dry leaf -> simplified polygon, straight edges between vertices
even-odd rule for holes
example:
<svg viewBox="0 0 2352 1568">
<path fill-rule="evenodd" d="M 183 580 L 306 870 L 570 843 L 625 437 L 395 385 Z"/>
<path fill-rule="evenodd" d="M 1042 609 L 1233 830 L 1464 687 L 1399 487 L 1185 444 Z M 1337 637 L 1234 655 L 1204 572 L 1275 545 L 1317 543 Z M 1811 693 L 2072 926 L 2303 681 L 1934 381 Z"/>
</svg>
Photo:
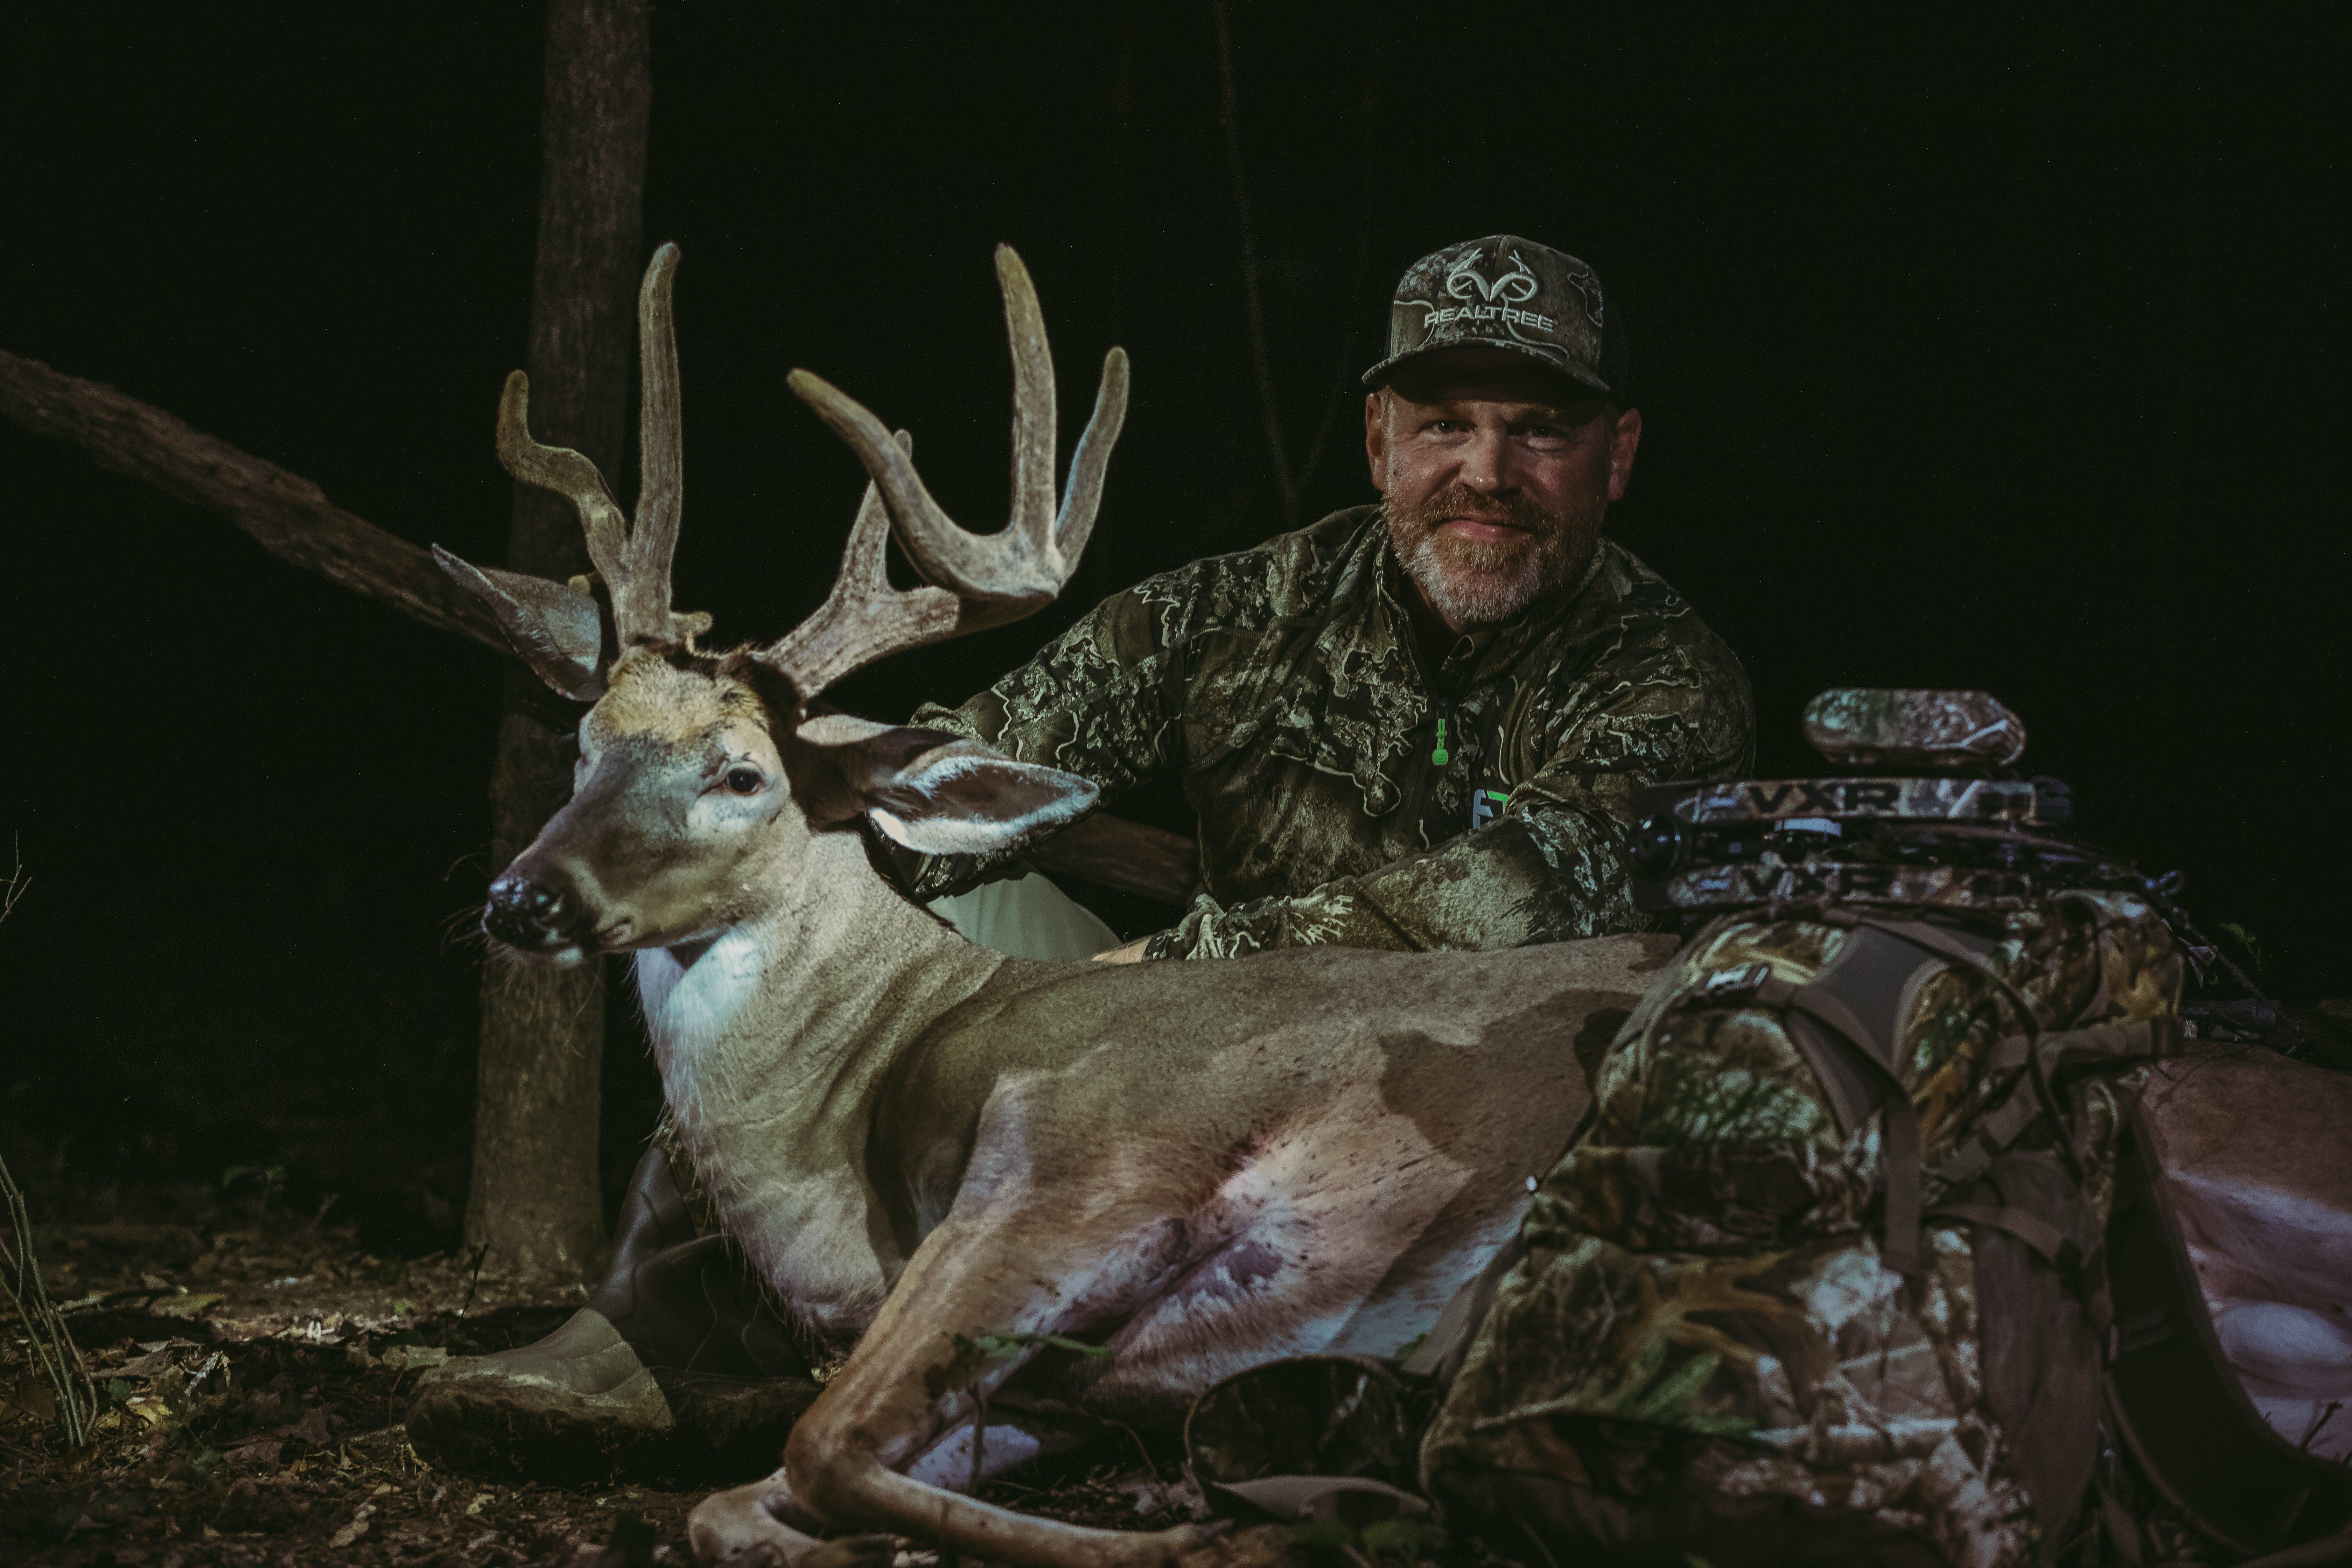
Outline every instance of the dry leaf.
<svg viewBox="0 0 2352 1568">
<path fill-rule="evenodd" d="M 352 1521 L 331 1538 L 329 1544 L 333 1548 L 347 1548 L 356 1540 L 369 1531 L 371 1516 L 375 1512 L 375 1505 L 371 1501 L 360 1505 Z"/>
</svg>

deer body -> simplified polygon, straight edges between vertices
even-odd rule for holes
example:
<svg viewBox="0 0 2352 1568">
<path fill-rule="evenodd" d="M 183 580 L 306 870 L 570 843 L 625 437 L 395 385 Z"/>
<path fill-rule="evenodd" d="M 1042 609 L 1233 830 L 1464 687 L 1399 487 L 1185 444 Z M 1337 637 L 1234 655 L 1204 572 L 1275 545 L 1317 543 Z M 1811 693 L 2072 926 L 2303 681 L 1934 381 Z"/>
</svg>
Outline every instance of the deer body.
<svg viewBox="0 0 2352 1568">
<path fill-rule="evenodd" d="M 783 911 L 698 948 L 639 954 L 637 982 L 680 1138 L 733 1235 L 794 1312 L 829 1331 L 862 1331 L 922 1240 L 950 1215 L 1051 1194 L 1064 1206 L 1104 1191 L 1141 1195 L 1134 1244 L 1144 1276 L 1188 1279 L 1162 1315 L 1119 1330 L 1135 1350 L 1185 1338 L 1180 1303 L 1278 1296 L 1294 1310 L 1277 1344 L 1234 1343 L 1185 1356 L 1205 1371 L 1149 1374 L 1123 1350 L 1104 1377 L 1144 1402 L 1188 1397 L 1224 1371 L 1275 1353 L 1336 1348 L 1387 1354 L 1424 1329 L 1464 1277 L 1517 1220 L 1528 1177 L 1556 1155 L 1586 1100 L 1571 1042 L 1597 1014 L 1631 1005 L 1642 987 L 1635 967 L 1661 960 L 1672 944 L 1660 937 L 1499 954 L 1269 954 L 1244 966 L 1105 966 L 1013 961 L 974 946 L 908 905 L 873 875 L 852 835 L 839 835 L 821 931 Z M 1389 1216 L 1367 1227 L 1365 1205 Z"/>
<path fill-rule="evenodd" d="M 666 1097 L 681 1141 L 728 1226 L 762 1276 L 804 1322 L 829 1334 L 854 1334 L 868 1324 L 905 1262 L 902 1251 L 876 1245 L 881 1199 L 870 1189 L 868 1146 L 886 1113 L 881 1089 L 891 1065 L 923 1037 L 940 1015 L 981 989 L 1002 963 L 1000 955 L 962 942 L 877 881 L 854 834 L 819 847 L 819 857 L 840 862 L 801 900 L 791 900 L 764 918 L 741 924 L 701 946 L 639 952 L 632 963 Z M 930 963 L 896 962 L 911 951 L 929 951 Z"/>
</svg>

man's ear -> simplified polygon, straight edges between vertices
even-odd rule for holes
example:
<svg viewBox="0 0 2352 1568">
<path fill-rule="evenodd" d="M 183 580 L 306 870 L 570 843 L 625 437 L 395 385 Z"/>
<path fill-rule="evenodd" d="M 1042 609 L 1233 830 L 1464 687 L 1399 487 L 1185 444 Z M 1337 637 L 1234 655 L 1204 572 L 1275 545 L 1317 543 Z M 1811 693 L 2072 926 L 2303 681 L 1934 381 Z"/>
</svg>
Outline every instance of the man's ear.
<svg viewBox="0 0 2352 1568">
<path fill-rule="evenodd" d="M 476 567 L 435 544 L 433 557 L 445 572 L 489 606 L 518 656 L 553 689 L 578 701 L 593 701 L 603 694 L 603 629 L 594 596 L 570 586 L 523 574 Z"/>
<path fill-rule="evenodd" d="M 1099 793 L 1094 783 L 1066 772 L 1015 761 L 986 745 L 938 731 L 887 726 L 839 715 L 824 715 L 803 723 L 794 739 L 823 752 L 830 783 L 890 841 L 924 855 L 978 855 L 1007 850 L 1068 825 L 1095 807 Z"/>
<path fill-rule="evenodd" d="M 1608 500 L 1612 503 L 1622 500 L 1626 491 L 1643 429 L 1641 410 L 1635 407 L 1624 410 L 1616 416 L 1611 451 Z"/>
<path fill-rule="evenodd" d="M 1365 442 L 1371 483 L 1376 491 L 1385 493 L 1387 470 L 1387 434 L 1385 401 L 1380 390 L 1368 393 L 1365 401 Z"/>
</svg>

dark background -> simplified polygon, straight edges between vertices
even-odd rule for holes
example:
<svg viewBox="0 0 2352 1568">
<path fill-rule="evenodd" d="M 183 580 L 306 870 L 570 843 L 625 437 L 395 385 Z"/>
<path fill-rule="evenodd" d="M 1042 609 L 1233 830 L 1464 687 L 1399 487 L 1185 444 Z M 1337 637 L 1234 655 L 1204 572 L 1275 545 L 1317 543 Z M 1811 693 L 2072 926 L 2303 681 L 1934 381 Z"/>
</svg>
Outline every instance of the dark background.
<svg viewBox="0 0 2352 1568">
<path fill-rule="evenodd" d="M 1434 8 L 1235 2 L 1232 37 L 1275 373 L 1293 452 L 1332 419 L 1297 521 L 1367 499 L 1350 373 L 1378 356 L 1388 285 L 1412 258 L 1460 237 L 1509 230 L 1595 262 L 1628 319 L 1646 437 L 1633 490 L 1611 524 L 1728 637 L 1756 682 L 1767 767 L 1803 769 L 1798 709 L 1829 684 L 1980 686 L 2028 721 L 2031 766 L 2072 781 L 2089 832 L 2151 867 L 2185 869 L 2192 910 L 2255 933 L 2272 986 L 2296 1001 L 2348 993 L 2339 763 L 2347 649 L 2343 481 L 2346 129 L 2330 12 L 2159 8 L 2106 17 L 1522 5 Z M 0 829 L 18 833 L 32 886 L 0 938 L 0 1131 L 20 1172 L 96 1182 L 211 1178 L 232 1161 L 285 1160 L 300 1199 L 327 1191 L 417 1245 L 447 1235 L 463 1189 L 488 767 L 499 688 L 494 660 L 269 558 L 226 525 L 0 425 L 6 675 L 0 682 Z M 676 602 L 718 614 L 718 640 L 773 637 L 822 598 L 861 484 L 856 463 L 784 391 L 784 371 L 808 364 L 913 430 L 930 487 L 969 525 L 1002 521 L 1010 385 L 988 248 L 1010 240 L 1030 263 L 1061 355 L 1066 453 L 1108 343 L 1134 354 L 1135 397 L 1090 558 L 1064 605 L 1033 622 L 862 673 L 838 695 L 883 716 L 976 689 L 1116 586 L 1284 527 L 1250 363 L 1211 12 L 1204 0 L 1127 0 L 1046 8 L 677 2 L 657 11 L 647 245 L 676 238 L 690 495 Z M 509 495 L 490 443 L 498 384 L 523 353 L 535 222 L 540 13 L 533 5 L 19 8 L 0 54 L 0 346 L 122 389 L 303 476 L 380 526 L 496 563 Z M 625 1169 L 652 1093 L 625 992 L 616 992 L 606 1157 Z M 1162 797 L 1126 809 L 1182 827 Z"/>
</svg>

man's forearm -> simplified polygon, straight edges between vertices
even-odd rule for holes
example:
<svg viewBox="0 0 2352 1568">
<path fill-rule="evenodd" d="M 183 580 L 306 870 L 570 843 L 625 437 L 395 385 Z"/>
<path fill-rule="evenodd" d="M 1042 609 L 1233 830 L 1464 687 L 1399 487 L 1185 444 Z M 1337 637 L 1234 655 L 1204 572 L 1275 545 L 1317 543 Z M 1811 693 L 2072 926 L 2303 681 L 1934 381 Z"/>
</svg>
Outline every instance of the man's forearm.
<svg viewBox="0 0 2352 1568">
<path fill-rule="evenodd" d="M 1650 921 L 1632 906 L 1625 854 L 1628 829 L 1614 816 L 1594 809 L 1544 809 L 1508 816 L 1432 851 L 1408 858 L 1365 876 L 1338 879 L 1297 895 L 1220 905 L 1203 897 L 1179 924 L 1147 941 L 1149 957 L 1234 957 L 1280 947 L 1333 945 L 1412 951 L 1447 949 L 1488 950 L 1643 929 Z"/>
</svg>

